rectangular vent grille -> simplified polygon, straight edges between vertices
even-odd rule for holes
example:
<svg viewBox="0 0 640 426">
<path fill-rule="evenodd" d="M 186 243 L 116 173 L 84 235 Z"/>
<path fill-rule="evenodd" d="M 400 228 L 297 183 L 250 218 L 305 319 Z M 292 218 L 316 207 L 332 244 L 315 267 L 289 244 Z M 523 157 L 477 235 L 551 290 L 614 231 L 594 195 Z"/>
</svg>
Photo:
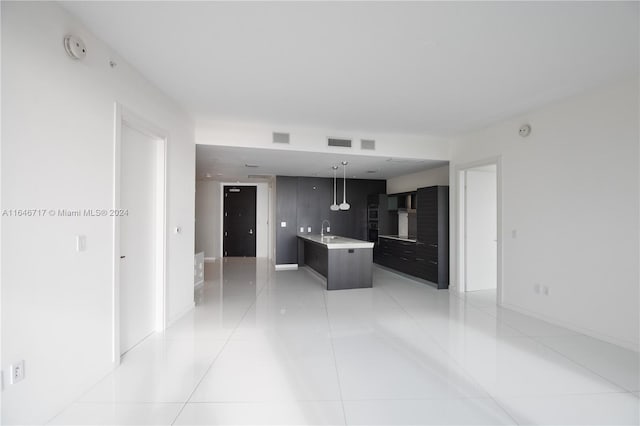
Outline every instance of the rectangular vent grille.
<svg viewBox="0 0 640 426">
<path fill-rule="evenodd" d="M 361 139 L 361 149 L 366 150 L 375 150 L 375 140 L 363 139 Z"/>
<path fill-rule="evenodd" d="M 346 147 L 350 148 L 352 145 L 352 141 L 349 139 L 332 138 L 328 138 L 328 146 L 341 147 Z"/>
<path fill-rule="evenodd" d="M 290 133 L 273 132 L 273 143 L 288 144 L 290 143 Z"/>
</svg>

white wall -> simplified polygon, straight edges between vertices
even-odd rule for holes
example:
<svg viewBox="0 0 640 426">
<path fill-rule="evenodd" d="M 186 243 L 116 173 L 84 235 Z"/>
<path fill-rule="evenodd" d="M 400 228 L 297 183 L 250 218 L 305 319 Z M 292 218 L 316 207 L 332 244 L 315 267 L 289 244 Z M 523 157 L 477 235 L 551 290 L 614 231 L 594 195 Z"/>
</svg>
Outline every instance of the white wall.
<svg viewBox="0 0 640 426">
<path fill-rule="evenodd" d="M 269 226 L 270 210 L 269 183 L 257 183 L 253 184 L 243 183 L 223 183 L 215 181 L 198 181 L 196 185 L 196 251 L 205 251 L 205 257 L 212 258 L 221 258 L 222 246 L 223 218 L 222 220 L 223 199 L 222 186 L 245 185 L 256 186 L 256 257 L 269 257 L 270 250 L 269 245 L 272 230 Z"/>
<path fill-rule="evenodd" d="M 492 170 L 478 169 L 471 169 L 466 171 L 465 225 L 466 229 L 466 291 L 472 291 L 497 288 L 497 194 L 495 165 Z"/>
<path fill-rule="evenodd" d="M 168 197 L 167 228 L 172 229 L 179 225 L 184 232 L 167 234 L 168 319 L 172 320 L 193 305 L 194 164 L 195 150 L 192 122 L 179 108 L 57 4 L 52 2 L 2 2 L 2 209 L 111 208 L 113 196 L 114 101 L 119 103 L 168 132 Z M 2 217 L 2 368 L 6 375 L 9 363 L 24 359 L 27 374 L 25 380 L 15 385 L 5 384 L 2 394 L 2 424 L 44 423 L 112 369 L 112 280 L 113 226 L 110 218 L 61 217 L 8 218 Z M 76 34 L 85 41 L 88 51 L 85 61 L 72 61 L 64 52 L 62 40 L 66 33 Z M 76 253 L 74 237 L 79 234 L 87 235 L 87 251 Z M 112 58 L 118 65 L 113 69 L 107 63 Z"/>
<path fill-rule="evenodd" d="M 502 156 L 502 176 L 503 294 L 506 305 L 565 325 L 603 339 L 637 349 L 639 344 L 638 312 L 639 188 L 638 145 L 639 135 L 639 87 L 638 78 L 616 83 L 458 138 L 452 141 L 451 179 L 456 177 L 455 166 L 495 156 Z M 457 285 L 455 257 L 457 236 L 452 226 L 452 276 Z M 528 139 L 518 136 L 519 125 L 529 122 L 533 130 Z M 549 286 L 550 296 L 533 294 L 534 282 Z M 451 224 L 456 223 L 455 203 L 451 203 Z M 517 231 L 517 238 L 512 238 L 512 230 Z M 451 192 L 456 191 L 456 185 L 451 185 Z M 453 193 L 450 200 L 458 199 Z"/>
<path fill-rule="evenodd" d="M 195 242 L 196 252 L 204 251 L 206 258 L 221 258 L 220 243 L 221 234 L 220 230 L 221 216 L 221 186 L 219 182 L 213 181 L 201 181 L 196 181 L 195 212 Z"/>
<path fill-rule="evenodd" d="M 445 186 L 449 185 L 449 166 L 444 166 L 388 179 L 387 182 L 387 193 L 390 194 L 414 191 L 419 188 L 431 186 L 441 185 Z"/>
<path fill-rule="evenodd" d="M 284 124 L 273 124 L 223 121 L 201 120 L 196 123 L 196 144 L 229 146 L 315 152 L 344 153 L 359 155 L 426 159 L 447 161 L 449 157 L 449 145 L 447 139 L 430 136 L 418 135 L 374 133 L 364 131 L 295 126 Z M 354 145 L 351 149 L 327 146 L 327 140 L 328 136 L 335 137 L 353 138 Z M 290 144 L 272 144 L 272 135 L 273 131 L 290 133 Z M 374 139 L 376 143 L 376 150 L 360 150 L 360 139 Z"/>
</svg>

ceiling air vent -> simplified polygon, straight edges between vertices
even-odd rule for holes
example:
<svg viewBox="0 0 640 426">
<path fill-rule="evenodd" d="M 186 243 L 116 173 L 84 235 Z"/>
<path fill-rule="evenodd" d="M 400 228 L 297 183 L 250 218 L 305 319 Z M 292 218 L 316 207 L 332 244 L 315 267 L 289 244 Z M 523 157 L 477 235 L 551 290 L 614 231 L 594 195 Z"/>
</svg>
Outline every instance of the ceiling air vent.
<svg viewBox="0 0 640 426">
<path fill-rule="evenodd" d="M 328 138 L 328 146 L 339 147 L 346 147 L 351 148 L 353 142 L 349 139 L 333 138 Z"/>
<path fill-rule="evenodd" d="M 273 132 L 273 143 L 288 144 L 290 143 L 290 133 Z"/>
<path fill-rule="evenodd" d="M 361 149 L 366 150 L 375 150 L 375 140 L 367 139 L 361 139 Z"/>
</svg>

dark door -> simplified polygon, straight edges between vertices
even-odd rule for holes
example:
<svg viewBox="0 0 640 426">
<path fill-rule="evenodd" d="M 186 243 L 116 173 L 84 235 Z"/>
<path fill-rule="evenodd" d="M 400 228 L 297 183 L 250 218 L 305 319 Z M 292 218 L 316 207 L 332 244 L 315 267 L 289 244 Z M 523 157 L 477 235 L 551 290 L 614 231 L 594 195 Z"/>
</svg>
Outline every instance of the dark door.
<svg viewBox="0 0 640 426">
<path fill-rule="evenodd" d="M 225 257 L 256 257 L 256 186 L 224 186 L 224 230 L 223 249 Z"/>
</svg>

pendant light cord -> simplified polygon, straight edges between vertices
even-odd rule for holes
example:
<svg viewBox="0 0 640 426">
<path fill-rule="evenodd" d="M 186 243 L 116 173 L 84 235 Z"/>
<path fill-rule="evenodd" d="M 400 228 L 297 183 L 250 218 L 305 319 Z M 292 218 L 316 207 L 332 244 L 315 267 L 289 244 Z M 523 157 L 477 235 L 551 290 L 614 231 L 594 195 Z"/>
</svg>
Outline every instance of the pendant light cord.
<svg viewBox="0 0 640 426">
<path fill-rule="evenodd" d="M 346 203 L 346 164 L 343 164 L 343 204 Z"/>
</svg>

